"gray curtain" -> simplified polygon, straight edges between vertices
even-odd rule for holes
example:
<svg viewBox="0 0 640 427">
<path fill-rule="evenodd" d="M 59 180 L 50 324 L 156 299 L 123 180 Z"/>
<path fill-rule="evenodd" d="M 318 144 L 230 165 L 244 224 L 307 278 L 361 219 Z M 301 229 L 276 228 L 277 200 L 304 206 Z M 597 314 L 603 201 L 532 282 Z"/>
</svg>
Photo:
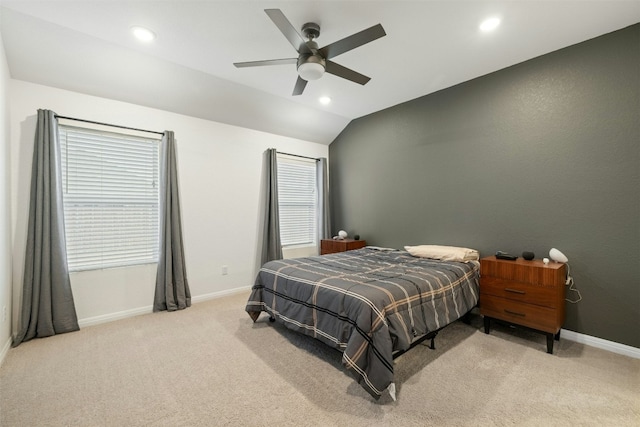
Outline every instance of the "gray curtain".
<svg viewBox="0 0 640 427">
<path fill-rule="evenodd" d="M 18 326 L 18 332 L 13 341 L 14 347 L 35 337 L 45 337 L 57 334 L 79 330 L 69 277 L 67 261 L 62 192 L 60 148 L 57 120 L 53 111 L 39 109 L 37 115 L 37 123 L 33 159 L 27 237 L 22 295 L 22 303 Z"/>
<path fill-rule="evenodd" d="M 332 237 L 331 230 L 331 224 L 329 198 L 327 158 L 319 158 L 316 164 L 316 180 L 318 191 L 318 247 L 320 247 L 321 239 L 329 239 Z"/>
<path fill-rule="evenodd" d="M 266 177 L 264 215 L 264 222 L 262 254 L 261 260 L 263 264 L 269 261 L 283 258 L 280 234 L 279 218 L 278 195 L 277 164 L 277 153 L 276 149 L 268 149 L 266 152 L 266 163 L 265 167 Z"/>
<path fill-rule="evenodd" d="M 191 306 L 191 297 L 187 279 L 182 234 L 175 148 L 174 132 L 170 131 L 165 131 L 162 141 L 161 149 L 160 218 L 160 249 L 157 272 L 153 311 L 167 310 L 172 311 L 183 309 Z"/>
</svg>

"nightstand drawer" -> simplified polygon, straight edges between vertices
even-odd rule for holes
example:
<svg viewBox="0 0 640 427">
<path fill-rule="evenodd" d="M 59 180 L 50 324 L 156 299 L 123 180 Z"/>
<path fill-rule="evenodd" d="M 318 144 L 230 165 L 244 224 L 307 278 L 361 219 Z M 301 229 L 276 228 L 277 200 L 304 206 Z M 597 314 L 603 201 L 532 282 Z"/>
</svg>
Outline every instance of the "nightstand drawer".
<svg viewBox="0 0 640 427">
<path fill-rule="evenodd" d="M 558 306 L 558 286 L 553 287 L 524 283 L 493 277 L 488 277 L 482 276 L 480 280 L 480 293 L 483 295 L 492 295 L 512 300 L 519 301 L 546 307 L 555 308 Z"/>
<path fill-rule="evenodd" d="M 491 295 L 483 295 L 480 304 L 480 311 L 482 315 L 529 327 L 535 329 L 550 333 L 557 333 L 560 328 L 558 326 L 558 311 L 553 309 L 536 305 L 528 304 Z"/>
</svg>

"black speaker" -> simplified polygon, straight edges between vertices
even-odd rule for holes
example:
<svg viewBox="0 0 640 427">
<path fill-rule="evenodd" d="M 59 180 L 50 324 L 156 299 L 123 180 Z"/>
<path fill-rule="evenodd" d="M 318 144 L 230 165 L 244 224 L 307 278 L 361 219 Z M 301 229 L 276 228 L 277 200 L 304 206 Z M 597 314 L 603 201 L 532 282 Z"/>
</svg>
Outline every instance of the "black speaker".
<svg viewBox="0 0 640 427">
<path fill-rule="evenodd" d="M 522 253 L 522 257 L 526 260 L 530 260 L 534 259 L 535 255 L 533 252 L 525 251 Z"/>
</svg>

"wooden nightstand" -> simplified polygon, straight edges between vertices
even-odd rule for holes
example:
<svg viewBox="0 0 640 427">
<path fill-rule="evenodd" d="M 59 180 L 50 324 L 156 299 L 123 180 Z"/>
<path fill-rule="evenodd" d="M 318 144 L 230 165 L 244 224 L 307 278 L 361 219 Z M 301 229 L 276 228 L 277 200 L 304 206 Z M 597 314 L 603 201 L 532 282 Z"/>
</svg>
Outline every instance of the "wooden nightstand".
<svg viewBox="0 0 640 427">
<path fill-rule="evenodd" d="M 344 239 L 342 240 L 324 239 L 321 242 L 321 255 L 323 255 L 351 250 L 358 249 L 362 248 L 366 246 L 366 241 L 364 240 Z"/>
<path fill-rule="evenodd" d="M 490 322 L 492 318 L 523 326 L 543 332 L 547 337 L 547 353 L 553 353 L 553 339 L 559 340 L 560 331 L 565 319 L 565 296 L 566 264 L 551 261 L 547 266 L 540 260 L 533 260 L 529 261 L 519 258 L 514 261 L 497 259 L 494 255 L 486 258 L 481 259 L 480 298 L 479 302 L 480 314 L 484 316 L 484 323 L 485 333 L 490 333 Z"/>
</svg>

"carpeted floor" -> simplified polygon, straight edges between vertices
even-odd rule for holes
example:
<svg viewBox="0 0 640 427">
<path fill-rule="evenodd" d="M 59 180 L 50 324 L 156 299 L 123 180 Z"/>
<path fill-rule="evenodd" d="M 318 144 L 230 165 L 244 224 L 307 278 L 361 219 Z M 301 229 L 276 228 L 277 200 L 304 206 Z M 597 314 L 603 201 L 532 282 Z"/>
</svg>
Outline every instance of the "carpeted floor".
<svg viewBox="0 0 640 427">
<path fill-rule="evenodd" d="M 385 396 L 376 402 L 342 369 L 341 354 L 316 341 L 268 322 L 264 313 L 255 325 L 244 311 L 247 292 L 198 304 L 184 311 L 156 313 L 90 327 L 77 332 L 31 341 L 10 350 L 0 372 L 0 426 L 17 426 L 361 426 L 541 426 L 640 426 L 640 361 L 561 339 L 552 356 L 546 353 L 545 336 L 497 324 L 490 335 L 483 334 L 481 316 L 473 315 L 471 326 L 456 321 L 436 337 L 436 351 L 420 345 L 396 360 L 397 402 Z"/>
</svg>

